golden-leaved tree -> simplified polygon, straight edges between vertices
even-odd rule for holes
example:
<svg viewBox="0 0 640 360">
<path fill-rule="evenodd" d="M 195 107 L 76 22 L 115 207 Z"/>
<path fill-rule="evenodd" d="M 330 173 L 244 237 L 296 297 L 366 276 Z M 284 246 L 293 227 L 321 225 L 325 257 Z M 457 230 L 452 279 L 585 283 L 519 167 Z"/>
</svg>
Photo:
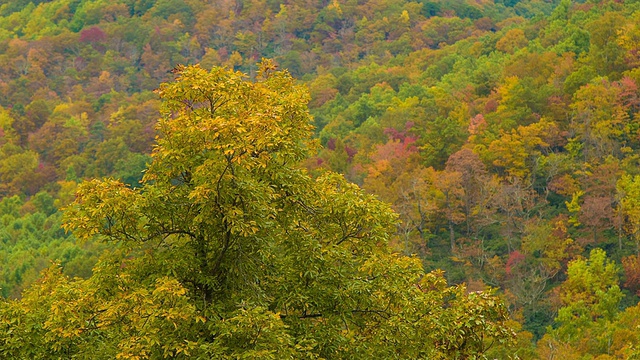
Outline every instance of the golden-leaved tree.
<svg viewBox="0 0 640 360">
<path fill-rule="evenodd" d="M 207 71 L 197 66 L 176 67 L 177 81 L 161 85 L 158 92 L 163 101 L 156 148 L 139 188 L 132 188 L 114 180 L 91 180 L 80 185 L 75 201 L 66 211 L 66 228 L 82 239 L 97 238 L 112 245 L 88 279 L 68 279 L 56 265 L 44 272 L 41 280 L 24 293 L 20 300 L 0 302 L 0 358 L 73 358 L 110 359 L 183 358 L 250 359 L 459 358 L 481 357 L 493 345 L 507 345 L 514 335 L 507 325 L 507 310 L 495 296 L 485 292 L 467 292 L 463 286 L 448 287 L 441 272 L 425 273 L 418 259 L 393 254 L 386 245 L 398 218 L 389 207 L 332 172 L 313 179 L 298 165 L 315 147 L 307 108 L 308 94 L 285 72 L 278 72 L 269 61 L 262 62 L 256 82 L 247 81 L 243 74 L 217 68 Z"/>
</svg>

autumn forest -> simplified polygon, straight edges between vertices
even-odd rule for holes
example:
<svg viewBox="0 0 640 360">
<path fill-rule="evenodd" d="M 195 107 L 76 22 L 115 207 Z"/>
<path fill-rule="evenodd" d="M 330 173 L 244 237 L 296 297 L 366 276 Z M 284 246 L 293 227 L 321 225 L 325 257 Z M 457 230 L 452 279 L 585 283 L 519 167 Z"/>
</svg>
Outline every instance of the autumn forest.
<svg viewBox="0 0 640 360">
<path fill-rule="evenodd" d="M 158 359 L 165 358 L 234 359 L 640 359 L 640 0 L 7 0 L 0 3 L 0 359 Z"/>
</svg>

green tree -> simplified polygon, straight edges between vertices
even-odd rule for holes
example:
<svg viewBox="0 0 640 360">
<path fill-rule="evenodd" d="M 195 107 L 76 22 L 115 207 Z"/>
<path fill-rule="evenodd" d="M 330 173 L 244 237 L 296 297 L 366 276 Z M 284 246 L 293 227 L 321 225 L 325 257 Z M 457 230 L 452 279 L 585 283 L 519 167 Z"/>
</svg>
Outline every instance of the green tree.
<svg viewBox="0 0 640 360">
<path fill-rule="evenodd" d="M 270 62 L 262 62 L 256 83 L 245 81 L 242 74 L 216 68 L 208 72 L 197 66 L 177 68 L 178 80 L 162 85 L 158 92 L 164 101 L 158 126 L 159 138 L 140 189 L 132 189 L 116 180 L 92 180 L 80 185 L 75 202 L 66 210 L 66 228 L 82 239 L 99 238 L 111 244 L 112 250 L 103 257 L 88 280 L 66 279 L 55 266 L 46 272 L 41 282 L 26 292 L 21 301 L 0 303 L 0 356 L 7 358 L 167 358 L 350 358 L 467 358 L 481 355 L 493 344 L 506 344 L 513 334 L 506 324 L 506 310 L 497 298 L 486 292 L 467 292 L 464 286 L 448 287 L 441 272 L 425 274 L 418 259 L 391 254 L 387 243 L 398 218 L 387 206 L 332 172 L 313 180 L 297 165 L 314 149 L 306 93 L 287 73 L 274 71 Z"/>
<path fill-rule="evenodd" d="M 636 254 L 640 254 L 640 175 L 632 176 L 627 174 L 627 175 L 622 176 L 616 185 L 619 199 L 618 211 L 624 215 L 624 226 L 626 231 L 634 241 Z"/>
<path fill-rule="evenodd" d="M 564 358 L 569 354 L 576 355 L 587 355 L 610 354 L 612 349 L 612 338 L 611 325 L 617 320 L 619 313 L 619 303 L 622 298 L 623 294 L 618 285 L 618 274 L 619 270 L 615 263 L 609 260 L 604 250 L 596 248 L 590 252 L 589 259 L 580 258 L 569 263 L 567 280 L 560 286 L 560 297 L 563 305 L 555 319 L 559 326 L 544 336 L 539 345 L 542 357 L 557 356 Z"/>
</svg>

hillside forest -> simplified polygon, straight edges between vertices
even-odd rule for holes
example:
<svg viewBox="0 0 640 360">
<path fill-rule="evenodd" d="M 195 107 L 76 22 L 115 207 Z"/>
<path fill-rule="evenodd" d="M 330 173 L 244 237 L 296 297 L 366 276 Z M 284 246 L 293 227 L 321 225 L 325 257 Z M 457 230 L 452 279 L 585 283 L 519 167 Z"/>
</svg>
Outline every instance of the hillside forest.
<svg viewBox="0 0 640 360">
<path fill-rule="evenodd" d="M 423 358 L 626 359 L 640 355 L 640 0 L 210 0 L 5 0 L 0 6 L 0 355 L 11 358 L 147 358 Z M 207 234 L 220 234 L 222 250 L 212 247 Z M 224 260 L 227 249 L 238 260 Z"/>
</svg>

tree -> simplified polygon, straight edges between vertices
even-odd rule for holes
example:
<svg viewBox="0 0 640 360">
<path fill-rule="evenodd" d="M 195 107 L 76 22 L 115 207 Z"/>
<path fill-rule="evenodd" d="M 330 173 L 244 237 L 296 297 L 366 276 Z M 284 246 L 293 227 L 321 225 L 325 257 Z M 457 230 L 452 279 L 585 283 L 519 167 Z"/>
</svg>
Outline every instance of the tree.
<svg viewBox="0 0 640 360">
<path fill-rule="evenodd" d="M 608 75 L 613 78 L 626 69 L 625 59 L 625 50 L 619 39 L 623 29 L 628 22 L 621 13 L 614 12 L 605 12 L 602 16 L 593 21 L 588 23 L 586 27 L 590 34 L 589 61 L 601 72 L 600 75 Z"/>
<path fill-rule="evenodd" d="M 571 107 L 575 112 L 575 123 L 574 127 L 580 140 L 584 143 L 583 150 L 586 161 L 593 161 L 611 155 L 620 156 L 621 147 L 627 146 L 630 142 L 629 135 L 629 126 L 630 120 L 629 111 L 630 106 L 623 95 L 626 91 L 624 82 L 611 82 L 604 78 L 597 78 L 579 89 L 574 96 L 574 101 Z"/>
<path fill-rule="evenodd" d="M 488 150 L 487 155 L 496 167 L 503 169 L 506 174 L 519 179 L 527 184 L 535 182 L 535 175 L 542 157 L 551 153 L 552 147 L 557 146 L 561 139 L 559 130 L 556 124 L 543 118 L 538 122 L 525 126 L 519 126 L 509 132 L 503 132 L 501 137 L 490 144 Z"/>
<path fill-rule="evenodd" d="M 620 198 L 618 209 L 624 216 L 624 225 L 626 232 L 634 239 L 636 253 L 640 255 L 640 203 L 640 176 L 623 175 L 617 183 L 617 187 L 618 195 Z"/>
<path fill-rule="evenodd" d="M 604 163 L 594 167 L 592 171 L 587 172 L 582 183 L 584 191 L 583 199 L 578 216 L 579 222 L 584 225 L 592 234 L 594 243 L 601 239 L 598 238 L 599 233 L 612 228 L 619 230 L 620 235 L 619 239 L 619 247 L 621 248 L 622 219 L 623 215 L 620 211 L 616 212 L 615 207 L 617 200 L 616 182 L 620 176 L 620 171 L 618 163 L 613 160 L 608 163 Z"/>
<path fill-rule="evenodd" d="M 589 259 L 579 258 L 569 263 L 567 272 L 568 278 L 560 287 L 560 297 L 563 307 L 559 309 L 556 320 L 559 324 L 558 328 L 551 330 L 540 340 L 539 348 L 543 353 L 542 357 L 556 355 L 564 357 L 563 352 L 569 349 L 571 353 L 585 355 L 611 354 L 612 347 L 612 336 L 610 327 L 612 323 L 616 321 L 619 313 L 619 303 L 623 296 L 618 284 L 618 268 L 615 263 L 608 259 L 604 250 L 596 248 L 591 251 Z"/>
<path fill-rule="evenodd" d="M 464 214 L 466 226 L 466 235 L 470 237 L 475 233 L 477 235 L 478 230 L 474 223 L 475 215 L 479 218 L 482 214 L 482 209 L 474 211 L 476 206 L 485 199 L 481 198 L 485 195 L 483 190 L 484 182 L 486 182 L 487 172 L 485 167 L 478 155 L 468 148 L 464 148 L 450 156 L 446 164 L 446 170 L 449 172 L 456 172 L 460 173 L 460 185 L 463 190 L 462 200 L 464 209 Z"/>
<path fill-rule="evenodd" d="M 523 30 L 521 29 L 512 29 L 507 32 L 496 44 L 496 49 L 507 53 L 512 54 L 517 50 L 527 45 L 528 41 Z"/>
<path fill-rule="evenodd" d="M 361 358 L 465 358 L 482 355 L 493 343 L 504 344 L 512 337 L 504 306 L 488 292 L 466 292 L 464 286 L 448 287 L 441 272 L 425 274 L 418 259 L 391 254 L 387 243 L 397 217 L 387 206 L 331 172 L 312 180 L 298 165 L 316 145 L 311 137 L 310 116 L 306 107 L 309 96 L 286 72 L 276 72 L 269 61 L 262 62 L 255 84 L 244 80 L 244 75 L 215 67 L 209 73 L 197 66 L 175 68 L 177 81 L 161 85 L 158 93 L 164 101 L 158 126 L 159 138 L 140 188 L 135 190 L 115 180 L 91 180 L 80 185 L 75 202 L 66 210 L 66 228 L 82 239 L 98 238 L 112 245 L 87 280 L 67 279 L 54 266 L 20 301 L 0 303 L 0 356 L 7 358 L 77 357 L 108 358 Z"/>
</svg>

